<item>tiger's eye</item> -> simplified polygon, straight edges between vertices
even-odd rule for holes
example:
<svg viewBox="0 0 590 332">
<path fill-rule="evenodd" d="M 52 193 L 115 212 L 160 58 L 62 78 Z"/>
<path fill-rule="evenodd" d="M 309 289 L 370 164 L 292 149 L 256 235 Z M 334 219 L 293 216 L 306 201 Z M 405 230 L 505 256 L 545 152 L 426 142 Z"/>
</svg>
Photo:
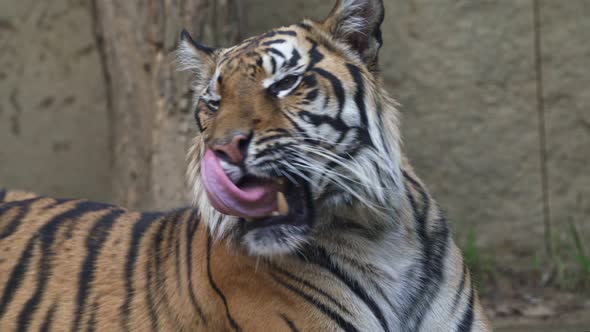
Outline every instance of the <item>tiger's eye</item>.
<svg viewBox="0 0 590 332">
<path fill-rule="evenodd" d="M 273 84 L 268 88 L 269 92 L 275 96 L 277 96 L 280 92 L 291 89 L 297 82 L 299 78 L 299 76 L 293 75 L 288 75 L 281 80 Z"/>
</svg>

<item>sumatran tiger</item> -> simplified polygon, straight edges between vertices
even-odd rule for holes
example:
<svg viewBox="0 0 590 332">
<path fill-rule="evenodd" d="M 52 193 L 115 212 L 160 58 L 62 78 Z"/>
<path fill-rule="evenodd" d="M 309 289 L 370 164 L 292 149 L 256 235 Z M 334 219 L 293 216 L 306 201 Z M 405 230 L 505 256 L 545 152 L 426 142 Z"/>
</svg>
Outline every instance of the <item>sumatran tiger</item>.
<svg viewBox="0 0 590 332">
<path fill-rule="evenodd" d="M 386 94 L 378 69 L 378 52 L 382 42 L 380 26 L 385 15 L 382 0 L 340 0 L 322 23 L 309 20 L 291 26 L 278 28 L 229 48 L 214 49 L 199 44 L 183 31 L 178 52 L 180 68 L 195 72 L 195 118 L 199 133 L 190 152 L 189 178 L 196 206 L 160 213 L 137 213 L 114 206 L 82 200 L 63 200 L 10 193 L 0 194 L 11 202 L 0 204 L 0 331 L 466 331 L 489 331 L 488 324 L 461 254 L 451 237 L 447 221 L 401 152 L 396 103 Z"/>
</svg>

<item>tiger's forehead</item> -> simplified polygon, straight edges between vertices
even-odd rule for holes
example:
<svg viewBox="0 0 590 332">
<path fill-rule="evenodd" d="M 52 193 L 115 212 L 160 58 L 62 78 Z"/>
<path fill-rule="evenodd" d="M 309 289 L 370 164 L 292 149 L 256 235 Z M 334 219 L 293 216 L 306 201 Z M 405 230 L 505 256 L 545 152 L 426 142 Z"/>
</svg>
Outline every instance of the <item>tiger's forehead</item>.
<svg viewBox="0 0 590 332">
<path fill-rule="evenodd" d="M 216 76 L 220 76 L 224 77 L 231 76 L 237 72 L 241 75 L 246 74 L 246 76 L 252 80 L 256 80 L 261 72 L 267 77 L 276 76 L 281 76 L 304 69 L 309 60 L 307 54 L 311 45 L 307 37 L 307 31 L 296 26 L 291 26 L 273 30 L 258 36 L 253 37 L 245 40 L 241 43 L 225 50 L 221 55 L 216 70 Z"/>
</svg>

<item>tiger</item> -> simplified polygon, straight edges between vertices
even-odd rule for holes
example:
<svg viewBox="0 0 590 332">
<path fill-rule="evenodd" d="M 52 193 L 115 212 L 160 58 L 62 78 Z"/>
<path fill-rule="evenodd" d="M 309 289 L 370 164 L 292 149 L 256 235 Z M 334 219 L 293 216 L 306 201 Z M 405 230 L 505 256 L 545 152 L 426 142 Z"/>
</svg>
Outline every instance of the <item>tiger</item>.
<svg viewBox="0 0 590 332">
<path fill-rule="evenodd" d="M 338 0 L 324 21 L 304 20 L 294 25 L 276 28 L 227 48 L 213 48 L 199 43 L 183 30 L 177 50 L 179 69 L 192 73 L 193 106 L 197 132 L 189 154 L 187 181 L 194 200 L 191 206 L 163 212 L 140 212 L 86 200 L 62 199 L 33 195 L 0 194 L 0 267 L 0 331 L 486 331 L 491 331 L 470 272 L 454 242 L 445 216 L 410 165 L 401 148 L 398 105 L 386 91 L 378 69 L 384 11 L 382 0 Z"/>
</svg>

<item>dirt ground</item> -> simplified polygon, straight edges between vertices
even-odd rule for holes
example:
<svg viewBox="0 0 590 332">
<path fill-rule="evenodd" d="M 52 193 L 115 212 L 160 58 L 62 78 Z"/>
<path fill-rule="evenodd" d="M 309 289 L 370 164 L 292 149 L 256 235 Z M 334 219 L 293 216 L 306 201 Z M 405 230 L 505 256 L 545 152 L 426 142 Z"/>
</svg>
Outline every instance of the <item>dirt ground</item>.
<svg viewBox="0 0 590 332">
<path fill-rule="evenodd" d="M 516 272 L 507 270 L 495 274 L 493 280 L 487 280 L 485 285 L 480 291 L 482 302 L 495 331 L 506 332 L 532 331 L 539 332 L 590 332 L 590 289 L 579 289 L 565 290 L 555 286 L 541 286 L 539 274 Z"/>
</svg>

